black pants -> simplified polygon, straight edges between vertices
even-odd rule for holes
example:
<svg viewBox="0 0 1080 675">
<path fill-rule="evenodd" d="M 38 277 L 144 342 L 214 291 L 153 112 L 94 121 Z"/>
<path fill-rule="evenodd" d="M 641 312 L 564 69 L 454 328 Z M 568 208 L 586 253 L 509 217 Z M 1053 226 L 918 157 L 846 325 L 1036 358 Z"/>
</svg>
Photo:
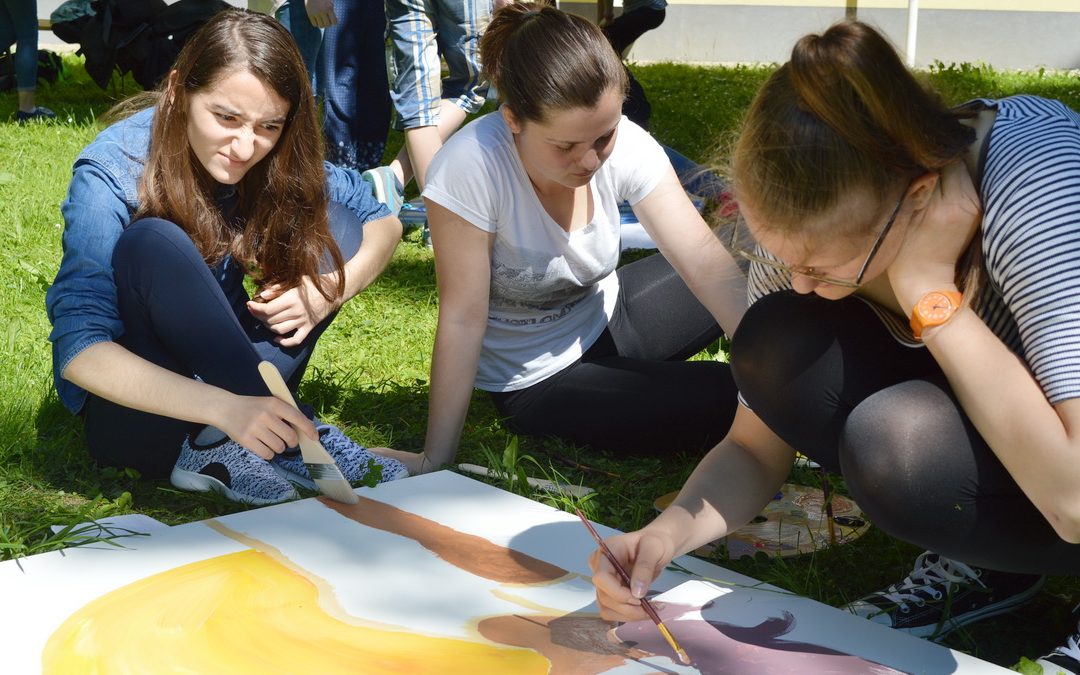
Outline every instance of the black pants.
<svg viewBox="0 0 1080 675">
<path fill-rule="evenodd" d="M 625 12 L 611 22 L 603 31 L 617 53 L 621 58 L 625 50 L 642 35 L 649 30 L 656 28 L 662 24 L 666 16 L 666 10 L 646 7 L 629 12 Z"/>
<path fill-rule="evenodd" d="M 720 337 L 722 330 L 662 255 L 654 255 L 619 268 L 620 290 L 616 308 L 607 329 L 578 361 L 553 376 L 524 390 L 491 394 L 496 406 L 514 433 L 556 437 L 574 443 L 619 453 L 642 454 L 664 454 L 674 451 L 699 452 L 717 443 L 728 431 L 738 399 L 728 364 L 711 361 L 684 361 Z"/>
<path fill-rule="evenodd" d="M 149 217 L 132 224 L 122 234 L 113 252 L 113 264 L 118 296 L 118 309 L 125 328 L 117 343 L 141 357 L 168 370 L 205 381 L 239 395 L 270 395 L 256 368 L 262 359 L 275 363 L 293 392 L 297 388 L 317 340 L 335 316 L 329 316 L 298 345 L 286 348 L 273 342 L 275 335 L 250 315 L 245 306 L 249 296 L 243 287 L 243 271 L 230 258 L 210 269 L 188 236 L 173 222 Z M 202 428 L 190 422 L 131 409 L 91 394 L 84 408 L 85 434 L 90 454 L 100 464 L 136 468 L 146 477 L 165 477 L 171 472 L 185 435 Z M 332 203 L 330 211 L 331 229 L 346 261 L 359 249 L 363 225 L 347 208 Z"/>
<path fill-rule="evenodd" d="M 835 301 L 785 292 L 764 297 L 747 312 L 732 343 L 732 363 L 735 379 L 749 406 L 780 438 L 832 471 L 841 472 L 854 498 L 877 526 L 892 535 L 969 564 L 1008 572 L 1070 574 L 1080 571 L 1080 545 L 1064 543 L 1026 497 L 968 419 L 929 351 L 899 345 L 863 301 L 853 298 Z"/>
</svg>

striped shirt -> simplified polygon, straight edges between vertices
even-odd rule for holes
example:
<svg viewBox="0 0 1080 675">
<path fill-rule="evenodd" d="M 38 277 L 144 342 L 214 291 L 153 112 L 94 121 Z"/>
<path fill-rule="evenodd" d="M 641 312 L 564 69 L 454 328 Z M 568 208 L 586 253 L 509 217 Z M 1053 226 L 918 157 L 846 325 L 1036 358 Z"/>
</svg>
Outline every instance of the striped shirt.
<svg viewBox="0 0 1080 675">
<path fill-rule="evenodd" d="M 980 302 L 973 308 L 993 333 L 1027 364 L 1051 404 L 1080 397 L 1080 115 L 1058 101 L 1031 96 L 1020 96 L 980 102 L 998 110 L 987 144 L 979 189 L 984 212 L 981 235 L 986 268 Z M 751 304 L 768 293 L 791 288 L 789 274 L 754 262 L 748 274 L 748 296 Z M 913 338 L 906 319 L 862 297 L 900 343 L 914 348 L 923 346 Z"/>
</svg>

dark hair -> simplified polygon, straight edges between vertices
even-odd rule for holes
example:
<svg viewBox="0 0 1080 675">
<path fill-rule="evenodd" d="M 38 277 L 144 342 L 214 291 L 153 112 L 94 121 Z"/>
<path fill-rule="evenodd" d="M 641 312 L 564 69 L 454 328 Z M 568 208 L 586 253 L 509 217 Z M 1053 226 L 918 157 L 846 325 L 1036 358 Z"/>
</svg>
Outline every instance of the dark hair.
<svg viewBox="0 0 1080 675">
<path fill-rule="evenodd" d="M 495 12 L 480 41 L 480 55 L 484 70 L 502 100 L 521 121 L 543 122 L 548 110 L 565 110 L 578 107 L 594 108 L 603 94 L 613 88 L 625 96 L 629 81 L 621 61 L 601 31 L 587 20 L 540 3 L 519 3 L 506 6 Z"/>
<path fill-rule="evenodd" d="M 246 267 L 259 286 L 274 284 L 296 286 L 304 276 L 311 277 L 326 300 L 339 299 L 344 292 L 343 258 L 329 230 L 322 137 L 308 75 L 290 33 L 277 21 L 268 15 L 232 8 L 216 14 L 186 42 L 170 74 L 159 87 L 148 155 L 139 190 L 140 206 L 135 217 L 154 216 L 173 221 L 186 231 L 206 261 L 212 264 L 230 253 Z M 229 229 L 215 199 L 216 184 L 192 152 L 187 133 L 190 97 L 236 72 L 249 72 L 289 103 L 289 109 L 280 135 L 272 150 L 246 173 L 237 186 L 241 232 L 239 238 Z M 336 284 L 328 284 L 318 271 L 327 253 L 338 272 Z"/>
</svg>

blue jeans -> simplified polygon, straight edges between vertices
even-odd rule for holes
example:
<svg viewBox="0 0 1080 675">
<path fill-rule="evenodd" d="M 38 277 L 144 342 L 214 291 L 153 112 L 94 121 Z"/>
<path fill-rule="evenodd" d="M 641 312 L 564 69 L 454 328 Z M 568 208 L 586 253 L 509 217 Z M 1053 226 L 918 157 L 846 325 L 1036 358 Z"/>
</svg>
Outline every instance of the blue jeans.
<svg viewBox="0 0 1080 675">
<path fill-rule="evenodd" d="M 381 165 L 390 123 L 390 101 L 385 52 L 386 16 L 382 0 L 335 0 L 334 9 L 339 22 L 324 30 L 311 26 L 303 2 L 290 2 L 279 10 L 277 17 L 291 32 L 312 79 L 313 88 L 324 104 L 324 130 L 327 159 L 336 165 L 361 171 Z"/>
<path fill-rule="evenodd" d="M 306 69 L 309 74 L 313 91 L 317 91 L 317 61 L 322 45 L 322 30 L 313 26 L 308 19 L 304 2 L 287 0 L 278 9 L 275 16 L 293 36 L 299 50 Z"/>
<path fill-rule="evenodd" d="M 13 44 L 17 45 L 15 56 L 15 71 L 18 91 L 32 91 L 36 88 L 37 72 L 38 30 L 36 4 L 36 0 L 0 0 L 0 51 L 5 51 Z"/>
<path fill-rule="evenodd" d="M 270 396 L 256 368 L 263 359 L 274 363 L 295 393 L 319 337 L 336 315 L 330 315 L 297 346 L 283 347 L 274 342 L 275 335 L 246 310 L 248 295 L 243 286 L 243 271 L 230 257 L 210 269 L 186 233 L 172 222 L 148 217 L 130 225 L 117 242 L 112 259 L 117 289 L 119 311 L 125 334 L 116 342 L 135 354 L 170 371 L 201 380 L 239 395 Z M 147 477 L 168 477 L 186 434 L 198 432 L 199 424 L 131 409 L 90 394 L 84 409 L 85 435 L 90 454 L 100 464 L 135 468 Z M 332 233 L 346 261 L 359 250 L 363 230 L 360 221 L 345 207 L 332 203 L 329 214 Z"/>
<path fill-rule="evenodd" d="M 391 96 L 404 129 L 436 125 L 439 121 L 439 107 L 442 99 L 448 99 L 468 113 L 475 113 L 484 103 L 488 83 L 483 80 L 479 58 L 479 39 L 489 20 L 492 10 L 492 0 L 386 0 L 386 12 L 393 49 L 394 86 Z M 449 73 L 446 79 L 441 79 L 440 55 L 445 59 Z"/>
</svg>

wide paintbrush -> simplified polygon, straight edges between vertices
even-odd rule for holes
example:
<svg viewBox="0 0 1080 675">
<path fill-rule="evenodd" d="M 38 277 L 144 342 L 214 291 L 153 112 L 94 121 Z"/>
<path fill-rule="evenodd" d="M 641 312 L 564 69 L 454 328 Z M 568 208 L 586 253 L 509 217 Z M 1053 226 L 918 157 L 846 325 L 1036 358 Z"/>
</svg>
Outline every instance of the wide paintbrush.
<svg viewBox="0 0 1080 675">
<path fill-rule="evenodd" d="M 319 441 L 312 440 L 297 430 L 302 458 L 315 484 L 324 495 L 339 502 L 350 504 L 358 503 L 359 499 L 333 459 Z M 297 408 L 296 402 L 276 367 L 268 361 L 263 361 L 257 367 L 271 393 L 276 397 Z"/>
</svg>

